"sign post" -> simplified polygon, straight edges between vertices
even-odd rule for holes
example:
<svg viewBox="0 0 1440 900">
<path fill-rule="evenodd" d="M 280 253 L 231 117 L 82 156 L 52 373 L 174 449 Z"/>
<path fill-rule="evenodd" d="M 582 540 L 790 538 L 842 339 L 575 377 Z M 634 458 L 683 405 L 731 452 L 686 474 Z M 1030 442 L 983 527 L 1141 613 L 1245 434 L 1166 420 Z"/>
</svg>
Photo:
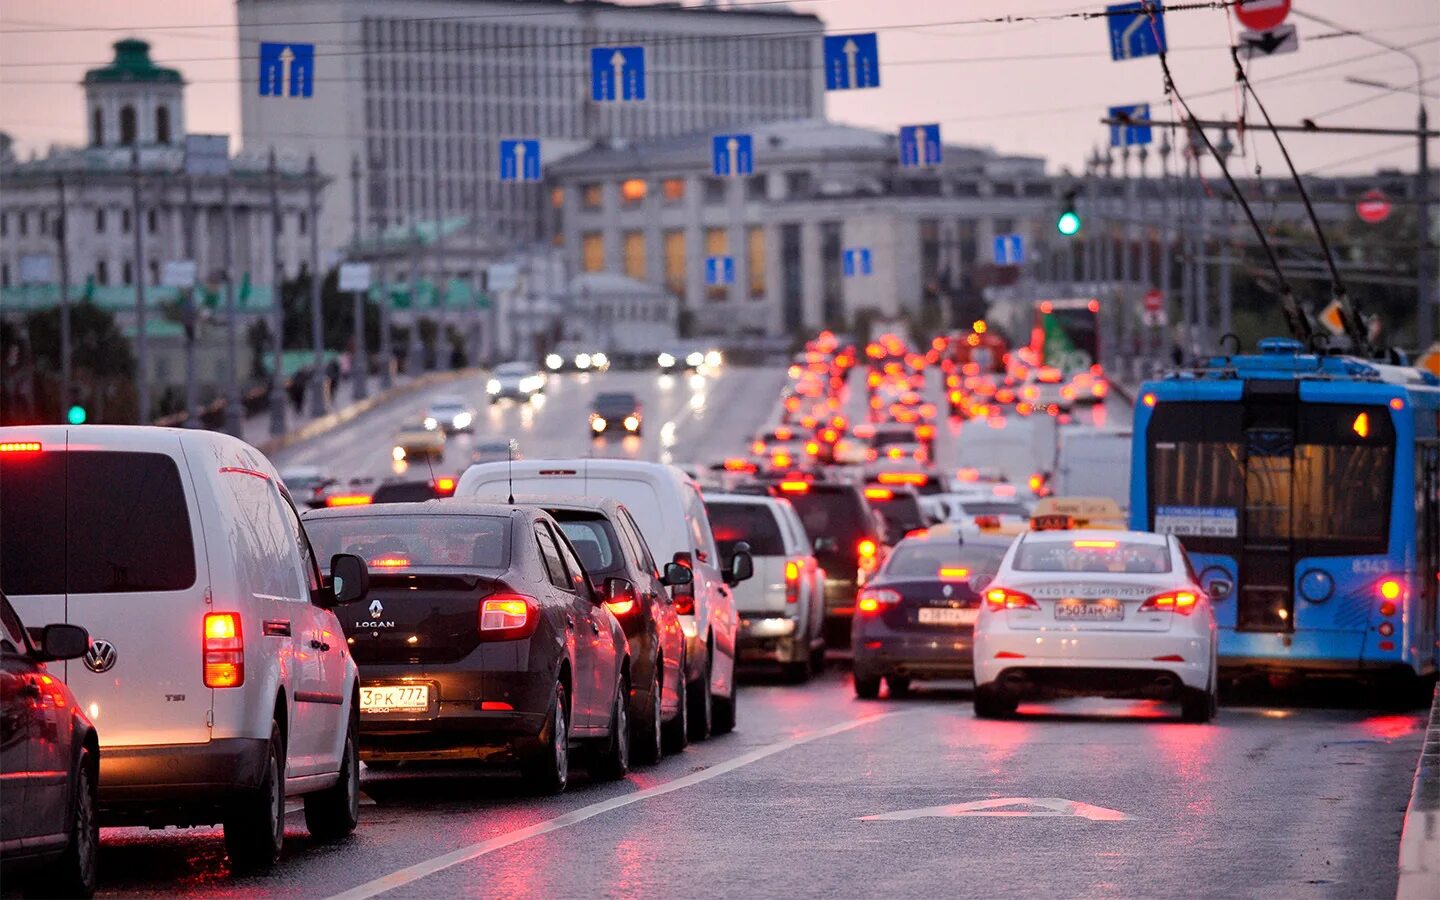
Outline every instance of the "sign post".
<svg viewBox="0 0 1440 900">
<path fill-rule="evenodd" d="M 367 377 L 368 363 L 368 353 L 365 342 L 364 318 L 366 297 L 371 287 L 371 267 L 369 263 L 359 262 L 345 262 L 339 267 L 338 287 L 340 292 L 353 292 L 353 343 L 351 363 L 353 398 L 357 401 L 367 398 L 368 393 Z"/>
</svg>

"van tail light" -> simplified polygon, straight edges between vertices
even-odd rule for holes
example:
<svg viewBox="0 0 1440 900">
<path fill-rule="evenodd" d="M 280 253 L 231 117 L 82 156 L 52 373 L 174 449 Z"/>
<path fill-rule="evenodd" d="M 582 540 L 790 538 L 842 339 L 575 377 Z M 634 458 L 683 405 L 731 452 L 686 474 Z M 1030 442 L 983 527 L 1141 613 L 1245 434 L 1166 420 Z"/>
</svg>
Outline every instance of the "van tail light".
<svg viewBox="0 0 1440 900">
<path fill-rule="evenodd" d="M 1139 607 L 1139 611 L 1146 612 L 1155 612 L 1169 610 L 1184 615 L 1190 615 L 1198 604 L 1199 592 L 1190 590 L 1182 590 L 1163 593 L 1152 596 Z"/>
<path fill-rule="evenodd" d="M 787 605 L 799 603 L 800 576 L 803 569 L 803 562 L 798 560 L 790 560 L 785 563 L 784 573 L 785 579 L 785 601 Z"/>
<path fill-rule="evenodd" d="M 449 497 L 454 495 L 457 486 L 457 482 L 456 478 L 449 476 L 441 476 L 435 479 L 435 489 L 438 496 L 443 497 Z"/>
<path fill-rule="evenodd" d="M 865 588 L 860 591 L 857 597 L 857 611 L 862 614 L 879 612 L 883 606 L 891 606 L 899 603 L 901 598 L 898 592 L 882 588 Z"/>
<path fill-rule="evenodd" d="M 878 549 L 876 542 L 867 538 L 868 539 L 861 539 L 857 544 L 857 554 L 863 559 L 865 558 L 872 559 L 876 556 Z"/>
<path fill-rule="evenodd" d="M 538 624 L 538 613 L 537 602 L 534 598 L 516 593 L 495 593 L 481 600 L 479 607 L 479 635 L 481 640 L 510 640 L 526 638 L 533 634 Z"/>
<path fill-rule="evenodd" d="M 203 668 L 204 684 L 210 688 L 227 688 L 243 686 L 244 681 L 244 646 L 240 614 L 231 612 L 206 613 L 204 620 L 203 651 Z"/>
<path fill-rule="evenodd" d="M 365 494 L 336 494 L 328 497 L 325 502 L 327 507 L 338 507 L 368 505 L 372 504 L 372 499 L 371 495 Z"/>
<path fill-rule="evenodd" d="M 992 610 L 1019 609 L 1040 610 L 1039 606 L 1033 598 L 1027 594 L 1002 587 L 992 587 L 986 591 L 985 596 L 988 604 Z"/>
</svg>

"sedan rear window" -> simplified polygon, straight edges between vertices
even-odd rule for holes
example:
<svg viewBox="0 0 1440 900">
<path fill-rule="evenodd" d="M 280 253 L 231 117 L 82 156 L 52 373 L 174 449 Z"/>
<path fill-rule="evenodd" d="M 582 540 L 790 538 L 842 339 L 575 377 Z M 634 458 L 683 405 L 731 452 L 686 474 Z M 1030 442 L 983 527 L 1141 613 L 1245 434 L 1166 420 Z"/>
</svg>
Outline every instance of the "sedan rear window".
<svg viewBox="0 0 1440 900">
<path fill-rule="evenodd" d="M 592 577 L 616 570 L 622 565 L 617 537 L 610 522 L 602 514 L 569 510 L 547 510 L 558 522 L 587 572 Z"/>
<path fill-rule="evenodd" d="M 994 575 L 1005 553 L 1006 547 L 966 546 L 958 547 L 950 543 L 918 543 L 911 541 L 897 546 L 886 562 L 883 571 L 885 575 L 908 577 L 947 577 L 966 578 L 981 574 Z"/>
<path fill-rule="evenodd" d="M 304 525 L 323 566 L 336 553 L 354 553 L 365 559 L 373 573 L 417 567 L 443 567 L 467 569 L 503 569 L 509 565 L 510 521 L 503 516 L 433 515 L 392 515 L 307 518 Z"/>
<path fill-rule="evenodd" d="M 1077 538 L 1072 540 L 1021 541 L 1012 567 L 1019 571 L 1135 574 L 1164 574 L 1172 570 L 1168 545 L 1103 538 Z"/>
<path fill-rule="evenodd" d="M 712 529 L 722 561 L 732 558 L 735 544 L 741 541 L 747 542 L 754 556 L 785 556 L 784 540 L 775 516 L 769 507 L 761 504 L 743 503 L 709 502 L 707 508 Z"/>
</svg>

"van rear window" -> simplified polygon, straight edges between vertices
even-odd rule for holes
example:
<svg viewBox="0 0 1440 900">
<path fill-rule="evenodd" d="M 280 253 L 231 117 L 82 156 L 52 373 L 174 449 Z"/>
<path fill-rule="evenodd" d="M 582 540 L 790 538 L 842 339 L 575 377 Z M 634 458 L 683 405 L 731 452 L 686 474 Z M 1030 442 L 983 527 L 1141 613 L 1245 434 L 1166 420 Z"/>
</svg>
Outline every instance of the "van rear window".
<svg viewBox="0 0 1440 900">
<path fill-rule="evenodd" d="M 735 543 L 743 541 L 750 545 L 752 554 L 756 556 L 784 556 L 786 551 L 782 534 L 774 513 L 768 506 L 756 503 L 732 503 L 711 501 L 707 505 L 712 530 L 723 562 L 733 557 Z"/>
<path fill-rule="evenodd" d="M 63 451 L 0 456 L 0 590 L 10 595 L 73 593 L 116 593 L 182 590 L 192 586 L 197 578 L 193 539 L 180 473 L 173 459 L 163 454 L 133 452 Z"/>
</svg>

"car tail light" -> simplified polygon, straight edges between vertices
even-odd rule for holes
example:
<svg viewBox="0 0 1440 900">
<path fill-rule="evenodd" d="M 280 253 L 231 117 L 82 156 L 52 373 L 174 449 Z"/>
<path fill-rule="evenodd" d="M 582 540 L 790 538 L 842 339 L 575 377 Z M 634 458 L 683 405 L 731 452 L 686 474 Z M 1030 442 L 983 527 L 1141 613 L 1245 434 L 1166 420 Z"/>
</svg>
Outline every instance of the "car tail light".
<svg viewBox="0 0 1440 900">
<path fill-rule="evenodd" d="M 820 447 L 817 441 L 808 441 L 805 446 L 805 450 L 808 455 L 813 456 L 818 455 Z"/>
<path fill-rule="evenodd" d="M 876 477 L 880 483 L 890 485 L 906 485 L 921 486 L 926 483 L 928 476 L 922 472 L 883 472 Z"/>
<path fill-rule="evenodd" d="M 772 458 L 772 463 L 775 467 L 780 468 L 789 467 L 792 463 L 792 459 L 790 455 L 785 453 L 776 453 Z"/>
<path fill-rule="evenodd" d="M 868 539 L 861 539 L 857 544 L 857 553 L 860 557 L 873 559 L 878 551 L 878 547 L 875 541 Z"/>
<path fill-rule="evenodd" d="M 1038 493 L 1044 485 L 1044 475 L 1037 473 L 1031 475 L 1028 480 L 1029 489 L 1033 492 Z"/>
<path fill-rule="evenodd" d="M 244 644 L 240 617 L 237 612 L 207 613 L 204 618 L 203 657 L 203 670 L 204 684 L 210 688 L 226 688 L 243 686 L 244 680 Z"/>
<path fill-rule="evenodd" d="M 901 598 L 898 592 L 882 588 L 866 588 L 861 590 L 857 597 L 857 611 L 861 613 L 874 613 L 880 610 L 882 606 L 894 605 L 900 602 Z"/>
<path fill-rule="evenodd" d="M 754 455 L 763 455 L 766 450 L 766 446 L 765 442 L 756 440 L 752 443 L 751 450 Z"/>
<path fill-rule="evenodd" d="M 785 600 L 787 604 L 798 604 L 799 599 L 800 576 L 802 571 L 803 563 L 798 560 L 791 560 L 786 562 L 784 571 L 785 579 Z"/>
<path fill-rule="evenodd" d="M 1404 584 L 1400 579 L 1393 577 L 1388 577 L 1380 581 L 1377 586 L 1378 592 L 1383 599 L 1389 601 L 1395 601 L 1401 599 L 1404 593 Z"/>
<path fill-rule="evenodd" d="M 1002 587 L 991 587 L 985 594 L 987 602 L 992 610 L 1021 609 L 1039 610 L 1039 606 L 1033 598 L 1027 594 Z"/>
<path fill-rule="evenodd" d="M 801 494 L 806 493 L 810 490 L 810 486 L 808 482 L 802 481 L 787 481 L 780 482 L 780 491 L 787 493 L 797 493 Z"/>
<path fill-rule="evenodd" d="M 1139 611 L 1149 611 L 1154 612 L 1170 610 L 1183 615 L 1188 615 L 1192 613 L 1198 602 L 1199 595 L 1197 591 L 1182 590 L 1163 593 L 1152 596 L 1139 607 Z"/>
<path fill-rule="evenodd" d="M 368 505 L 372 503 L 372 499 L 371 495 L 361 494 L 338 494 L 327 497 L 325 502 L 327 507 L 342 507 L 349 506 Z"/>
<path fill-rule="evenodd" d="M 1148 407 L 1153 407 L 1156 405 L 1157 401 L 1156 395 L 1152 393 L 1147 393 L 1142 396 L 1142 404 Z"/>
<path fill-rule="evenodd" d="M 870 500 L 886 501 L 894 499 L 894 493 L 891 489 L 885 488 L 866 488 L 863 495 Z"/>
<path fill-rule="evenodd" d="M 448 497 L 453 495 L 457 486 L 457 482 L 454 477 L 446 476 L 440 476 L 435 481 L 435 489 L 438 495 L 442 497 Z"/>
<path fill-rule="evenodd" d="M 508 640 L 525 638 L 534 633 L 538 624 L 537 602 L 534 598 L 516 593 L 497 593 L 483 599 L 479 607 L 479 632 L 481 640 Z"/>
</svg>

